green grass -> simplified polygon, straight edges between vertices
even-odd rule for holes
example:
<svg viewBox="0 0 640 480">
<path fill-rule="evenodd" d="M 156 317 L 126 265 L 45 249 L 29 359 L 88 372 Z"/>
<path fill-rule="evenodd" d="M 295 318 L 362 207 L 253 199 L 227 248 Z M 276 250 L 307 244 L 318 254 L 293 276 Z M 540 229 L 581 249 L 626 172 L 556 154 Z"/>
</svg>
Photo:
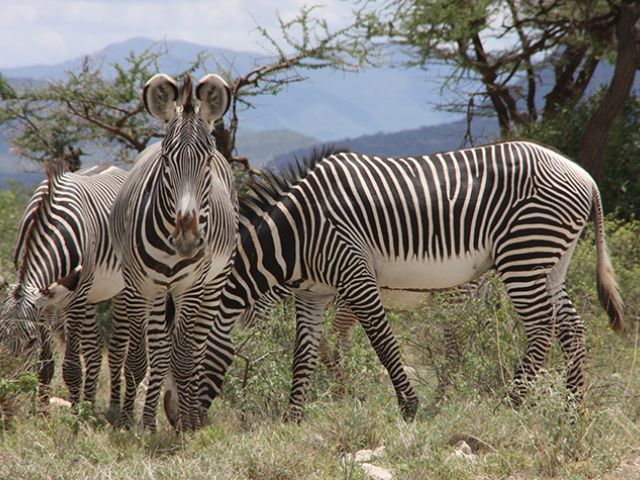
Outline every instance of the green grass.
<svg viewBox="0 0 640 480">
<path fill-rule="evenodd" d="M 514 411 L 505 400 L 509 383 L 524 344 L 521 326 L 503 293 L 498 292 L 499 306 L 477 302 L 451 308 L 444 297 L 409 314 L 392 313 L 390 317 L 422 402 L 415 423 L 402 422 L 390 383 L 359 326 L 353 331 L 353 345 L 344 362 L 350 392 L 345 397 L 336 399 L 337 385 L 321 365 L 315 374 L 304 421 L 298 426 L 280 422 L 287 403 L 294 329 L 290 305 L 283 306 L 256 333 L 241 331 L 235 332 L 245 360 L 237 359 L 230 372 L 223 397 L 214 401 L 207 426 L 198 432 L 176 437 L 160 413 L 159 432 L 153 436 L 137 428 L 130 431 L 115 430 L 103 420 L 109 396 L 105 361 L 95 416 L 86 414 L 79 418 L 66 409 L 52 408 L 47 418 L 32 413 L 30 396 L 25 393 L 12 426 L 0 434 L 0 478 L 84 479 L 88 478 L 181 479 L 365 479 L 359 466 L 346 459 L 345 454 L 385 444 L 387 453 L 372 463 L 391 471 L 396 479 L 599 479 L 640 479 L 640 372 L 638 364 L 638 308 L 640 297 L 640 225 L 610 223 L 609 245 L 627 305 L 627 327 L 622 335 L 613 334 L 595 296 L 595 258 L 590 234 L 577 248 L 569 275 L 570 292 L 587 326 L 588 386 L 583 405 L 576 406 L 566 402 L 561 352 L 554 346 L 543 372 L 523 406 Z M 456 322 L 462 359 L 452 387 L 438 409 L 430 407 L 435 399 L 437 379 L 445 365 L 439 323 Z M 474 463 L 451 456 L 453 443 L 464 438 L 479 455 Z M 54 395 L 66 395 L 58 372 L 53 387 Z"/>
</svg>

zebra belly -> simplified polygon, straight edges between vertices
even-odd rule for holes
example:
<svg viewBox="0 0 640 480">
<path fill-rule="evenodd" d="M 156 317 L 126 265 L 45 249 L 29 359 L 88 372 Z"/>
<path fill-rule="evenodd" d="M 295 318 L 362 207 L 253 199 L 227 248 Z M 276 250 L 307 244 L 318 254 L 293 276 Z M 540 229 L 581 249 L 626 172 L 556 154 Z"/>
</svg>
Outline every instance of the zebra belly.
<svg viewBox="0 0 640 480">
<path fill-rule="evenodd" d="M 473 280 L 487 271 L 492 267 L 493 261 L 488 250 L 471 252 L 459 257 L 454 257 L 441 260 L 426 258 L 420 259 L 402 260 L 380 257 L 375 260 L 375 266 L 378 285 L 381 290 L 385 291 L 389 302 L 393 301 L 393 292 L 421 292 L 449 288 L 457 286 Z"/>
<path fill-rule="evenodd" d="M 124 280 L 122 274 L 119 270 L 113 270 L 99 269 L 95 272 L 94 281 L 88 297 L 89 302 L 94 303 L 100 302 L 111 298 L 118 293 L 124 288 Z"/>
</svg>

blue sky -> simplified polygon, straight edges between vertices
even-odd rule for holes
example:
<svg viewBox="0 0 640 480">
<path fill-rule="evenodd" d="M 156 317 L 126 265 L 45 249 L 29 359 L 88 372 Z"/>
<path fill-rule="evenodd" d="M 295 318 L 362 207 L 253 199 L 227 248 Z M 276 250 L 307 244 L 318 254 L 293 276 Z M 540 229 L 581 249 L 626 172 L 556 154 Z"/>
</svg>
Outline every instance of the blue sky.
<svg viewBox="0 0 640 480">
<path fill-rule="evenodd" d="M 310 2 L 306 0 L 229 0 L 225 1 L 207 0 L 3 0 L 0 15 L 0 69 L 38 64 L 53 64 L 96 51 L 111 43 L 138 36 L 161 40 L 182 40 L 209 46 L 223 47 L 240 50 L 261 51 L 260 37 L 255 30 L 256 23 L 277 32 L 277 12 L 285 19 L 292 18 L 304 4 L 322 5 L 320 13 L 332 25 L 339 25 L 349 17 L 353 3 L 342 0 L 321 0 Z"/>
</svg>

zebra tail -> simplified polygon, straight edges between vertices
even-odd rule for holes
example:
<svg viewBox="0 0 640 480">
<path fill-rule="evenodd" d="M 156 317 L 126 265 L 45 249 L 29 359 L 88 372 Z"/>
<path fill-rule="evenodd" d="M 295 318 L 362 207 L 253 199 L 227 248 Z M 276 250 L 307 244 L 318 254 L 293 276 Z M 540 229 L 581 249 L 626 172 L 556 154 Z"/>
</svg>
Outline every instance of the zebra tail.
<svg viewBox="0 0 640 480">
<path fill-rule="evenodd" d="M 610 319 L 611 328 L 615 331 L 620 331 L 624 328 L 623 313 L 623 302 L 608 251 L 605 238 L 604 217 L 601 199 L 597 186 L 593 186 L 593 202 L 592 209 L 594 214 L 595 234 L 595 238 L 597 254 L 597 285 L 598 295 L 601 305 L 607 313 Z"/>
</svg>

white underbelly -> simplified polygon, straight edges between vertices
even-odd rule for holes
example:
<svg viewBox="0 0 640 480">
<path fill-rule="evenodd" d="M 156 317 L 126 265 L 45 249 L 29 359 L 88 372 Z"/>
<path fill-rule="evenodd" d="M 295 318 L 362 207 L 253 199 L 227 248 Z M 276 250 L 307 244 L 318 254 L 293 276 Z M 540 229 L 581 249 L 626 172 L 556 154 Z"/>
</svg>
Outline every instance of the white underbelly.
<svg viewBox="0 0 640 480">
<path fill-rule="evenodd" d="M 454 257 L 443 260 L 421 259 L 402 260 L 383 258 L 376 258 L 375 263 L 376 275 L 379 288 L 383 291 L 388 290 L 388 297 L 392 291 L 402 291 L 417 292 L 429 290 L 435 290 L 454 287 L 473 280 L 490 269 L 493 263 L 489 251 L 483 250 L 465 254 L 459 257 Z"/>
<path fill-rule="evenodd" d="M 124 280 L 120 271 L 118 270 L 114 270 L 98 269 L 94 275 L 94 281 L 88 297 L 89 302 L 95 303 L 110 299 L 118 293 L 124 288 Z"/>
</svg>

